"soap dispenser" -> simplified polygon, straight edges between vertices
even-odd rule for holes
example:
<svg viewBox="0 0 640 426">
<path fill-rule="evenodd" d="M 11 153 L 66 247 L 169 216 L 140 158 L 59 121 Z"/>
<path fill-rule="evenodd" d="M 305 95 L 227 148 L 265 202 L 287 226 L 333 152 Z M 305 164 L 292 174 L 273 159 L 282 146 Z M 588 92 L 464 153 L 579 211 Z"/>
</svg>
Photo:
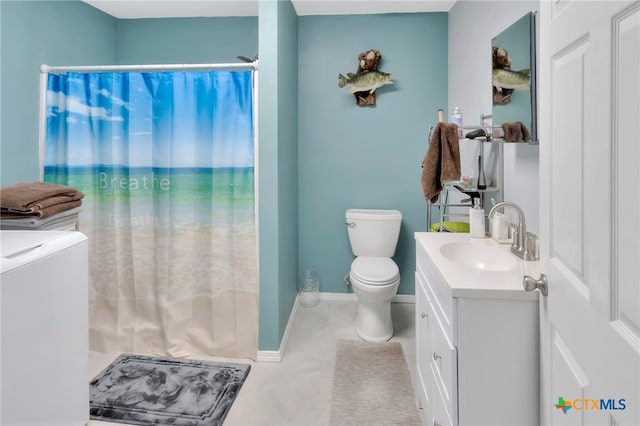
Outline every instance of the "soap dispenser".
<svg viewBox="0 0 640 426">
<path fill-rule="evenodd" d="M 473 197 L 473 207 L 469 211 L 470 238 L 485 238 L 485 224 L 484 209 L 480 206 L 480 197 Z"/>
</svg>

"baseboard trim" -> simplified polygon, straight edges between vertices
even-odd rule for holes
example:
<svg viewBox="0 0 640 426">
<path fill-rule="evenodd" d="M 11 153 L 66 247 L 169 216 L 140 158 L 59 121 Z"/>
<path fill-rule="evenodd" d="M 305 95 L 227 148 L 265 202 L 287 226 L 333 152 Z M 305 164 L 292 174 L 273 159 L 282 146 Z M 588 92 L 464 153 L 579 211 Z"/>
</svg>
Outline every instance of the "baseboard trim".
<svg viewBox="0 0 640 426">
<path fill-rule="evenodd" d="M 400 294 L 396 294 L 392 300 L 392 303 L 410 303 L 415 304 L 415 295 Z"/>
<path fill-rule="evenodd" d="M 342 301 L 357 302 L 357 296 L 353 293 L 340 293 L 320 292 L 320 300 L 333 301 Z M 396 294 L 392 300 L 392 303 L 415 303 L 415 295 Z"/>
<path fill-rule="evenodd" d="M 357 296 L 353 293 L 336 293 L 324 292 L 320 292 L 319 297 L 321 301 L 344 301 L 357 302 Z"/>
<path fill-rule="evenodd" d="M 281 362 L 282 360 L 282 355 L 280 351 L 279 350 L 277 351 L 258 351 L 257 354 L 256 361 L 259 362 Z"/>
<path fill-rule="evenodd" d="M 291 311 L 279 349 L 276 351 L 263 350 L 265 351 L 258 350 L 256 356 L 256 361 L 259 362 L 282 362 L 282 361 L 292 326 L 298 307 L 298 294 L 294 301 L 293 307 Z"/>
</svg>

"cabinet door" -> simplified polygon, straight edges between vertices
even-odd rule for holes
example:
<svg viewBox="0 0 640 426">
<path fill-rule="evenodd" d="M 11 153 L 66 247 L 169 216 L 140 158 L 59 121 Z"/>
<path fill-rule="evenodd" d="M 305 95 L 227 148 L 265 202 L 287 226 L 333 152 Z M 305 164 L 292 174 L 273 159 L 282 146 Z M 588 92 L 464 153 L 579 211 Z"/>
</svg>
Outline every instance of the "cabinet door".
<svg viewBox="0 0 640 426">
<path fill-rule="evenodd" d="M 432 382 L 432 399 L 431 404 L 432 408 L 431 417 L 427 418 L 427 426 L 451 426 L 455 424 L 451 415 L 446 406 L 446 396 L 439 387 L 435 379 L 438 374 L 435 370 L 436 366 L 432 362 L 431 366 L 432 374 L 430 378 Z"/>
<path fill-rule="evenodd" d="M 452 322 L 456 314 L 454 300 L 451 296 L 451 290 L 442 277 L 433 263 L 429 256 L 419 244 L 416 249 L 417 259 L 417 269 L 424 280 L 424 286 L 426 293 L 436 312 L 450 340 L 455 340 L 454 329 Z"/>
<path fill-rule="evenodd" d="M 415 275 L 416 289 L 416 307 L 415 311 L 416 319 L 416 371 L 417 375 L 416 386 L 416 397 L 418 403 L 424 411 L 424 419 L 431 419 L 430 395 L 431 375 L 429 366 L 432 352 L 430 324 L 432 320 L 430 301 L 425 290 L 425 286 L 424 279 L 418 271 Z"/>
<path fill-rule="evenodd" d="M 445 408 L 451 419 L 453 424 L 457 424 L 457 414 L 458 410 L 457 403 L 458 382 L 457 377 L 457 352 L 446 332 L 437 313 L 434 310 L 431 331 L 432 340 L 431 343 L 432 347 L 431 360 L 434 381 L 437 386 Z M 433 400 L 436 395 L 432 395 Z M 434 407 L 436 403 L 431 403 Z"/>
</svg>

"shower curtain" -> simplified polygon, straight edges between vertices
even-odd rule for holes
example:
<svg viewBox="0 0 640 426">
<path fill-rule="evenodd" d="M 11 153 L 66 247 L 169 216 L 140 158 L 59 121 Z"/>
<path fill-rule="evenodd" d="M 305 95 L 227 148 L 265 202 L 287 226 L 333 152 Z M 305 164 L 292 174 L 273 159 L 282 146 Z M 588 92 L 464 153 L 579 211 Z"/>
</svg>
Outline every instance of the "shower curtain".
<svg viewBox="0 0 640 426">
<path fill-rule="evenodd" d="M 252 71 L 212 71 L 208 72 L 114 73 L 72 73 L 48 75 L 46 97 L 45 181 L 64 184 L 82 190 L 85 195 L 78 229 L 88 236 L 90 245 L 90 344 L 94 351 L 145 353 L 177 357 L 200 355 L 256 358 L 258 319 L 257 253 L 255 226 Z"/>
</svg>

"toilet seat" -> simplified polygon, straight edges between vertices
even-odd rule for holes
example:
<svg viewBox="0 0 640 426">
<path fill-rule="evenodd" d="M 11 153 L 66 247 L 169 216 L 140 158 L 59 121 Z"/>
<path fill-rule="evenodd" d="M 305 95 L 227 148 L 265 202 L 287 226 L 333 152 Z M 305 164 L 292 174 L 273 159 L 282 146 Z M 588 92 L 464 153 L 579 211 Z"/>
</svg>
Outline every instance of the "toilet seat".
<svg viewBox="0 0 640 426">
<path fill-rule="evenodd" d="M 391 258 L 385 257 L 375 257 L 359 256 L 352 263 L 350 273 L 351 277 L 357 280 L 363 284 L 375 286 L 387 285 L 394 282 L 399 279 L 399 268 Z"/>
</svg>

